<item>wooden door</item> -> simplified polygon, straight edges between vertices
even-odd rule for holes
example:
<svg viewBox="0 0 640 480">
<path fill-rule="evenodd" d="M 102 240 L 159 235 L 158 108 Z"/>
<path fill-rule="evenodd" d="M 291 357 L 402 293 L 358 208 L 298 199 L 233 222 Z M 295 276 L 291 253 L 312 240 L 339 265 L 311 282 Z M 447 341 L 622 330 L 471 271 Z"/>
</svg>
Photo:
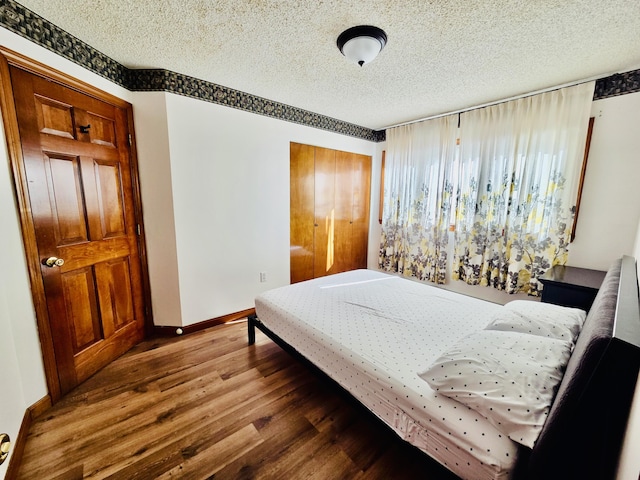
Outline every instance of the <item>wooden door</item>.
<svg viewBox="0 0 640 480">
<path fill-rule="evenodd" d="M 336 272 L 340 272 L 367 267 L 368 236 L 369 226 L 369 210 L 371 163 L 371 157 L 353 153 L 336 151 L 335 209 L 335 258 L 334 267 Z"/>
<path fill-rule="evenodd" d="M 367 267 L 368 236 L 369 230 L 369 207 L 371 172 L 371 157 L 363 155 L 300 144 L 292 142 L 290 146 L 290 213 L 291 283 L 350 270 Z"/>
<path fill-rule="evenodd" d="M 291 284 L 314 278 L 314 225 L 315 221 L 314 198 L 315 173 L 314 168 L 315 147 L 291 142 L 290 147 L 290 277 Z"/>
<path fill-rule="evenodd" d="M 352 233 L 353 229 L 352 214 L 353 195 L 354 189 L 353 158 L 354 154 L 348 152 L 336 151 L 334 204 L 335 216 L 334 241 L 335 245 L 334 260 L 334 264 L 333 268 L 335 273 L 352 270 L 353 259 L 352 258 Z"/>
<path fill-rule="evenodd" d="M 337 273 L 335 262 L 335 227 L 336 215 L 334 198 L 335 192 L 336 151 L 315 146 L 315 186 L 314 191 L 315 195 L 314 208 L 315 212 L 314 233 L 314 278 Z"/>
<path fill-rule="evenodd" d="M 134 204 L 134 191 L 131 178 L 128 122 L 126 110 L 11 65 L 10 70 L 24 169 L 47 312 L 61 394 L 67 392 L 142 339 L 144 335 L 144 300 Z"/>
<path fill-rule="evenodd" d="M 351 248 L 350 253 L 351 257 L 351 269 L 367 268 L 370 204 L 371 173 L 372 167 L 371 157 L 358 154 L 352 154 L 351 162 L 352 170 L 352 184 L 351 221 L 352 225 L 351 234 Z"/>
</svg>

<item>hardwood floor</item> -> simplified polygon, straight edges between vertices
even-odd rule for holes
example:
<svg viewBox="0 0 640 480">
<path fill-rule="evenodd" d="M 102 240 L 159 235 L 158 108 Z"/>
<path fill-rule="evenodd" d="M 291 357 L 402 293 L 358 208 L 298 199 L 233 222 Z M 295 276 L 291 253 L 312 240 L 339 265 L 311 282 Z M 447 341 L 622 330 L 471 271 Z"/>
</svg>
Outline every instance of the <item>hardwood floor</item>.
<svg viewBox="0 0 640 480">
<path fill-rule="evenodd" d="M 258 331 L 255 346 L 247 346 L 246 321 L 214 327 L 183 337 L 154 339 L 143 342 L 80 385 L 34 422 L 29 431 L 18 479 L 74 480 L 84 478 L 133 479 L 328 479 L 412 479 L 451 480 L 457 478 L 424 454 L 404 443 L 328 380 L 288 354 Z"/>
</svg>

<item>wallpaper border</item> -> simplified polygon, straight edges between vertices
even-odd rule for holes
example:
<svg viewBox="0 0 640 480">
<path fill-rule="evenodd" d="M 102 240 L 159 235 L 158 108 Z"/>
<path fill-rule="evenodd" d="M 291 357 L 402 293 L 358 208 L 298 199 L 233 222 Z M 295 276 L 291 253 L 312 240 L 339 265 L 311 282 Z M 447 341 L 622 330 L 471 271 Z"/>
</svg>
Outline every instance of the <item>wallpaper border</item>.
<svg viewBox="0 0 640 480">
<path fill-rule="evenodd" d="M 163 91 L 193 98 L 282 120 L 374 142 L 382 142 L 386 140 L 386 131 L 371 129 L 240 91 L 186 75 L 162 69 L 130 69 L 121 64 L 21 5 L 13 0 L 0 0 L 0 26 L 5 28 L 131 91 Z M 598 100 L 640 91 L 640 69 L 597 79 L 595 87 L 594 100 Z"/>
<path fill-rule="evenodd" d="M 640 92 L 640 69 L 616 74 L 596 80 L 594 95 L 594 100 L 598 100 L 621 95 Z"/>
<path fill-rule="evenodd" d="M 136 69 L 130 71 L 130 82 L 127 89 L 134 91 L 164 91 L 242 110 L 290 122 L 360 138 L 371 141 L 378 141 L 378 132 L 373 130 L 316 113 L 257 96 L 185 75 L 164 69 Z"/>
</svg>

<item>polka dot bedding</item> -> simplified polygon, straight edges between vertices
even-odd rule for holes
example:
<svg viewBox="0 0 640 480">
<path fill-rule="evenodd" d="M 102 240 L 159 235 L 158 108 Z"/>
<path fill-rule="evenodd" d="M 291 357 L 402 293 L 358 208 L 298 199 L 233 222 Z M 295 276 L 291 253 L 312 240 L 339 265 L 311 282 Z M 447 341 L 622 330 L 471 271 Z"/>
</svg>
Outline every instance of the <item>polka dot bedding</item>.
<svg viewBox="0 0 640 480">
<path fill-rule="evenodd" d="M 562 379 L 573 345 L 570 341 L 526 333 L 496 330 L 474 331 L 444 353 L 426 371 L 419 374 L 435 391 L 467 405 L 483 415 L 494 425 L 511 439 L 532 449 L 545 423 L 557 387 Z"/>
<path fill-rule="evenodd" d="M 487 327 L 488 329 L 527 333 L 571 342 L 575 342 L 586 318 L 586 312 L 580 309 L 560 306 L 554 304 L 515 300 L 506 304 L 504 309 Z"/>
<path fill-rule="evenodd" d="M 441 354 L 471 332 L 483 329 L 502 310 L 502 306 L 406 279 L 370 270 L 356 270 L 299 283 L 265 292 L 256 298 L 256 312 L 261 322 L 325 372 L 392 428 L 404 439 L 427 453 L 462 478 L 485 479 L 507 478 L 515 462 L 518 446 L 479 413 L 455 400 L 436 393 L 417 373 L 425 371 Z"/>
</svg>

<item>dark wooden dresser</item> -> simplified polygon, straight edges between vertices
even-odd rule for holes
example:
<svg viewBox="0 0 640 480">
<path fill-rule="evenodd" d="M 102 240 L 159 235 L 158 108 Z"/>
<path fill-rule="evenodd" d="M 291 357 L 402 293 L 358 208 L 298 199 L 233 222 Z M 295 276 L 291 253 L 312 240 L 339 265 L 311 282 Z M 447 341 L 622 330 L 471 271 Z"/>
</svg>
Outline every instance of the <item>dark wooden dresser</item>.
<svg viewBox="0 0 640 480">
<path fill-rule="evenodd" d="M 576 267 L 557 265 L 548 270 L 543 276 L 538 278 L 543 285 L 541 301 L 547 303 L 552 303 L 558 305 L 579 308 L 588 312 L 607 272 Z"/>
</svg>

